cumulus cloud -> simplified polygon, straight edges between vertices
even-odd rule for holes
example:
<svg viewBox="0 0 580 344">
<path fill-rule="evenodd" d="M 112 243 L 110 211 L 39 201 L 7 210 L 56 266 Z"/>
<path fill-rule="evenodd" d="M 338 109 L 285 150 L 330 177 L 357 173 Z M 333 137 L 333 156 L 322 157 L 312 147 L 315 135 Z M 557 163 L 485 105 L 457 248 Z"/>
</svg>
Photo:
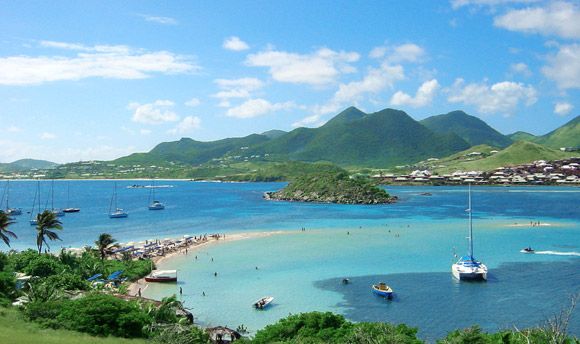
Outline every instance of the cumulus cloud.
<svg viewBox="0 0 580 344">
<path fill-rule="evenodd" d="M 184 103 L 186 106 L 191 107 L 195 107 L 200 105 L 201 103 L 201 101 L 197 98 L 193 98 Z"/>
<path fill-rule="evenodd" d="M 511 73 L 515 74 L 519 74 L 529 78 L 532 74 L 527 64 L 523 63 L 519 62 L 521 63 L 510 64 L 510 69 Z"/>
<path fill-rule="evenodd" d="M 557 102 L 555 105 L 554 109 L 554 113 L 561 116 L 565 116 L 569 114 L 572 110 L 574 107 L 573 105 L 567 102 Z"/>
<path fill-rule="evenodd" d="M 222 47 L 225 49 L 235 51 L 241 51 L 249 49 L 249 45 L 238 37 L 237 36 L 233 36 L 224 40 Z"/>
<path fill-rule="evenodd" d="M 321 116 L 316 114 L 304 118 L 298 121 L 293 123 L 292 126 L 296 128 L 296 127 L 300 127 L 311 126 L 315 127 L 319 126 L 323 124 L 323 121 L 321 121 Z"/>
<path fill-rule="evenodd" d="M 173 129 L 169 131 L 170 133 L 175 134 L 182 134 L 190 132 L 201 127 L 201 120 L 199 117 L 193 116 L 187 116 Z"/>
<path fill-rule="evenodd" d="M 213 97 L 220 99 L 220 106 L 225 107 L 230 107 L 230 100 L 234 98 L 250 98 L 253 92 L 262 88 L 265 85 L 262 81 L 256 78 L 240 78 L 238 79 L 217 79 L 213 81 L 220 89 L 220 91 L 214 94 Z"/>
<path fill-rule="evenodd" d="M 297 107 L 293 102 L 275 103 L 271 103 L 266 100 L 258 98 L 259 99 L 249 99 L 239 106 L 228 109 L 226 115 L 230 117 L 243 118 L 251 118 L 260 116 L 268 114 L 275 111 L 288 110 Z"/>
<path fill-rule="evenodd" d="M 448 94 L 448 101 L 452 103 L 461 103 L 475 106 L 479 112 L 486 114 L 497 113 L 501 113 L 505 115 L 509 115 L 513 113 L 521 102 L 528 107 L 537 101 L 537 92 L 534 87 L 520 83 L 511 82 L 507 81 L 496 83 L 490 86 L 486 82 L 465 84 L 464 79 L 457 79 L 451 88 L 447 90 Z"/>
<path fill-rule="evenodd" d="M 178 21 L 175 19 L 170 17 L 160 16 L 147 15 L 143 14 L 144 15 L 139 15 L 146 21 L 156 23 L 164 25 L 177 25 Z"/>
<path fill-rule="evenodd" d="M 130 110 L 134 110 L 132 121 L 147 124 L 160 124 L 168 122 L 174 122 L 179 120 L 179 116 L 174 112 L 172 110 L 174 103 L 168 100 L 156 100 L 155 102 L 146 104 L 130 103 L 128 107 Z"/>
<path fill-rule="evenodd" d="M 556 82 L 556 83 L 560 89 L 580 88 L 580 44 L 571 44 L 569 45 L 564 45 L 559 47 L 559 50 L 556 55 L 548 56 L 547 61 L 548 61 L 547 65 L 542 68 L 542 73 L 548 78 Z"/>
<path fill-rule="evenodd" d="M 134 49 L 121 45 L 104 45 L 86 46 L 81 44 L 49 41 L 43 41 L 39 43 L 43 47 L 77 52 L 75 56 L 12 56 L 0 58 L 0 85 L 36 85 L 49 82 L 68 80 L 77 80 L 94 77 L 114 79 L 142 79 L 147 78 L 156 73 L 173 74 L 192 72 L 200 68 L 184 57 L 166 51 L 148 52 Z"/>
<path fill-rule="evenodd" d="M 424 58 L 425 54 L 425 50 L 418 45 L 411 43 L 404 44 L 390 47 L 385 46 L 381 46 L 373 48 L 369 54 L 369 57 L 377 59 L 385 58 L 384 59 L 392 64 L 407 62 L 415 63 L 420 62 Z"/>
<path fill-rule="evenodd" d="M 407 94 L 401 91 L 396 92 L 391 98 L 390 103 L 395 106 L 406 105 L 413 107 L 422 107 L 430 104 L 432 101 L 440 86 L 436 79 L 432 79 L 432 80 L 424 82 L 419 88 L 416 93 L 414 97 Z"/>
<path fill-rule="evenodd" d="M 401 65 L 392 66 L 384 62 L 379 68 L 370 68 L 362 80 L 340 85 L 338 91 L 334 94 L 333 102 L 340 104 L 350 103 L 355 102 L 361 99 L 363 95 L 371 93 L 371 94 L 375 94 L 383 90 L 388 87 L 392 87 L 396 81 L 404 79 L 404 71 Z"/>
<path fill-rule="evenodd" d="M 269 50 L 254 54 L 250 54 L 247 58 L 245 62 L 248 66 L 263 67 L 267 67 L 272 78 L 278 82 L 305 84 L 319 86 L 334 83 L 341 74 L 354 72 L 355 68 L 351 64 L 357 61 L 360 57 L 358 53 L 354 52 L 334 51 L 327 48 L 322 48 L 310 54 L 304 54 L 290 53 L 282 51 Z"/>
<path fill-rule="evenodd" d="M 541 34 L 549 36 L 554 35 L 564 38 L 573 39 L 580 39 L 580 8 L 577 4 L 557 1 L 548 4 L 543 7 L 530 7 L 522 9 L 514 9 L 494 19 L 494 25 L 508 30 L 529 33 Z"/>
<path fill-rule="evenodd" d="M 44 132 L 40 135 L 40 139 L 45 140 L 53 140 L 57 138 L 57 136 L 53 133 L 48 132 Z"/>
</svg>

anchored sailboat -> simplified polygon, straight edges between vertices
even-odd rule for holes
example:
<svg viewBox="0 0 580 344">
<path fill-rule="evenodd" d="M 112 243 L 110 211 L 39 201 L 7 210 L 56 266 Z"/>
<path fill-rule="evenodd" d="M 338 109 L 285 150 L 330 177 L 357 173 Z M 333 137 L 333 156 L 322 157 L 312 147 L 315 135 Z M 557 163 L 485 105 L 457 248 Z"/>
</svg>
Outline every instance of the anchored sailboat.
<svg viewBox="0 0 580 344">
<path fill-rule="evenodd" d="M 11 181 L 7 180 L 5 194 L 6 192 L 6 204 L 5 213 L 10 216 L 22 215 L 22 211 L 21 208 L 10 208 L 9 201 L 10 193 L 9 182 Z"/>
<path fill-rule="evenodd" d="M 468 200 L 469 226 L 468 249 L 468 254 L 460 258 L 451 268 L 453 276 L 459 280 L 487 280 L 487 276 L 488 270 L 486 265 L 476 260 L 473 254 L 473 237 L 472 214 L 471 189 L 471 185 L 469 183 Z"/>
<path fill-rule="evenodd" d="M 72 207 L 69 206 L 70 202 L 70 181 L 69 184 L 67 186 L 67 208 L 63 209 L 63 212 L 66 213 L 75 213 L 80 211 L 80 208 L 76 208 Z"/>
<path fill-rule="evenodd" d="M 149 210 L 161 210 L 165 209 L 165 205 L 161 202 L 157 200 L 156 201 L 155 192 L 155 181 L 153 180 L 149 195 Z M 153 200 L 152 202 L 150 201 Z"/>
<path fill-rule="evenodd" d="M 109 210 L 109 218 L 124 218 L 128 217 L 128 214 L 122 209 L 117 207 L 117 186 L 116 182 L 115 182 L 113 195 L 111 199 Z"/>
<path fill-rule="evenodd" d="M 65 212 L 60 209 L 55 208 L 54 205 L 54 180 L 52 180 L 51 185 L 51 212 L 57 216 L 57 217 L 61 217 L 65 216 Z"/>
</svg>

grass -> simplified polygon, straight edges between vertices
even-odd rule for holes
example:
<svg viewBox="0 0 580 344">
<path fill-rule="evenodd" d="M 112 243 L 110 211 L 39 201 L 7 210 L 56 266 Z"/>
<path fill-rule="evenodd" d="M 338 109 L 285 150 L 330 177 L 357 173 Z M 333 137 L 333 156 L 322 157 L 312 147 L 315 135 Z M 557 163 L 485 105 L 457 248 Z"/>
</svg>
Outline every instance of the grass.
<svg viewBox="0 0 580 344">
<path fill-rule="evenodd" d="M 128 339 L 112 337 L 105 338 L 92 336 L 72 331 L 45 329 L 34 323 L 25 321 L 18 310 L 10 308 L 0 308 L 0 343 L 9 344 L 34 344 L 38 343 L 47 344 L 76 344 L 80 343 L 87 344 L 142 344 L 149 343 L 145 340 L 139 339 Z"/>
</svg>

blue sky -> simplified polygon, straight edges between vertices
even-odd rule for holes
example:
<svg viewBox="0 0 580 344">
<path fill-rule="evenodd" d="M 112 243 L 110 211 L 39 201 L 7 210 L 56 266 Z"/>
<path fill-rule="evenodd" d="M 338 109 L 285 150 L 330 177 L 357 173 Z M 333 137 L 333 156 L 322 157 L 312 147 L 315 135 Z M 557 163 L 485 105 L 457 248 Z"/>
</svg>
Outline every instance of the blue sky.
<svg viewBox="0 0 580 344">
<path fill-rule="evenodd" d="M 243 136 L 272 129 L 291 130 L 299 126 L 318 127 L 351 104 L 369 113 L 386 108 L 402 109 L 416 119 L 460 109 L 482 119 L 504 134 L 520 130 L 543 135 L 577 116 L 580 108 L 580 3 L 576 1 L 512 0 L 454 0 L 450 1 L 114 1 L 0 1 L 0 155 L 0 163 L 23 158 L 35 158 L 61 162 L 116 158 L 130 153 L 148 151 L 158 143 L 186 137 L 204 141 Z"/>
</svg>

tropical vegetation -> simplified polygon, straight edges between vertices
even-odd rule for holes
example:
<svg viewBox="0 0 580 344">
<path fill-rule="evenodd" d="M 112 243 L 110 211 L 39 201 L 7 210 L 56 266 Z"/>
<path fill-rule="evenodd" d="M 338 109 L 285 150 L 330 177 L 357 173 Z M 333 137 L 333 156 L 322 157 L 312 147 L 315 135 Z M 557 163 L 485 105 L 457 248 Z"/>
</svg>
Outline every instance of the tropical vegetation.
<svg viewBox="0 0 580 344">
<path fill-rule="evenodd" d="M 57 215 L 53 212 L 48 210 L 44 210 L 43 212 L 38 214 L 36 218 L 37 224 L 36 226 L 37 236 L 36 244 L 38 249 L 38 253 L 40 254 L 44 244 L 49 250 L 50 247 L 47 241 L 47 238 L 52 241 L 56 240 L 60 240 L 59 235 L 53 230 L 62 230 L 62 223 L 58 219 Z"/>
<path fill-rule="evenodd" d="M 0 210 L 0 237 L 4 243 L 8 246 L 10 246 L 10 240 L 11 238 L 16 239 L 18 239 L 17 238 L 16 234 L 8 229 L 8 227 L 15 223 L 5 212 Z"/>
</svg>

